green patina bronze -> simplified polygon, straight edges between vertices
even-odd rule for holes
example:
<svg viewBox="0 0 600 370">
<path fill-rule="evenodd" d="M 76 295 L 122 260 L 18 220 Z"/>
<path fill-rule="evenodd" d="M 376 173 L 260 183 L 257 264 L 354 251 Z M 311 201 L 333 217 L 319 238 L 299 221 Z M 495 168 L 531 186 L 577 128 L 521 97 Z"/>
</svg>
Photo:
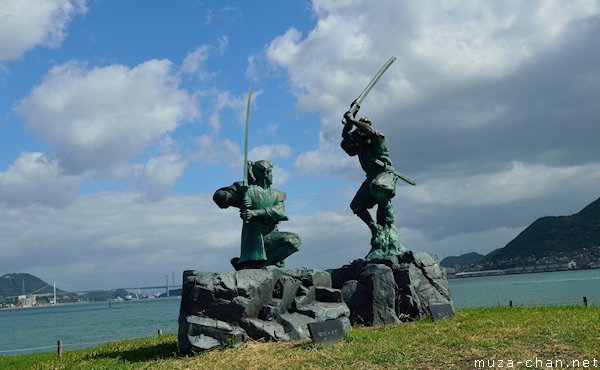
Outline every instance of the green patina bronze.
<svg viewBox="0 0 600 370">
<path fill-rule="evenodd" d="M 270 265 L 285 266 L 285 258 L 299 250 L 301 242 L 297 234 L 289 232 L 280 232 L 277 227 L 278 223 L 288 219 L 285 215 L 284 201 L 287 196 L 284 192 L 271 188 L 273 164 L 269 161 L 262 160 L 255 162 L 248 161 L 248 146 L 249 114 L 252 91 L 252 86 L 250 86 L 247 99 L 245 124 L 244 145 L 243 181 L 234 183 L 215 192 L 213 199 L 220 208 L 236 207 L 240 209 L 240 216 L 243 221 L 240 257 L 233 258 L 231 262 L 236 270 L 254 268 L 261 268 Z"/>
<path fill-rule="evenodd" d="M 357 156 L 362 168 L 365 172 L 366 177 L 349 206 L 357 216 L 367 224 L 372 234 L 370 251 L 365 258 L 368 259 L 379 258 L 401 254 L 408 250 L 400 242 L 396 227 L 394 210 L 391 200 L 394 197 L 398 178 L 411 180 L 400 174 L 395 169 L 390 158 L 388 147 L 385 140 L 385 136 L 373 128 L 369 120 L 362 118 L 357 121 L 349 110 L 344 117 L 346 123 L 342 131 L 342 138 L 341 147 L 349 156 Z M 368 211 L 377 205 L 375 221 Z"/>
<path fill-rule="evenodd" d="M 244 146 L 243 181 L 217 190 L 213 196 L 213 200 L 221 208 L 236 207 L 240 209 L 240 216 L 243 221 L 240 257 L 233 258 L 231 262 L 236 270 L 254 268 L 260 268 L 270 265 L 285 266 L 285 258 L 297 251 L 301 243 L 298 235 L 290 232 L 280 232 L 277 227 L 278 222 L 289 219 L 285 216 L 284 200 L 286 196 L 284 192 L 271 188 L 273 163 L 262 160 L 255 162 L 248 161 L 248 145 L 249 115 L 252 91 L 252 86 L 250 86 L 247 99 L 245 123 Z"/>
<path fill-rule="evenodd" d="M 357 216 L 366 223 L 372 232 L 371 249 L 365 259 L 379 258 L 401 254 L 408 250 L 400 243 L 395 223 L 394 209 L 391 200 L 395 195 L 396 186 L 398 177 L 389 155 L 389 151 L 384 135 L 374 129 L 367 119 L 356 120 L 349 110 L 344 117 L 346 123 L 343 129 L 341 147 L 349 156 L 357 156 L 362 168 L 365 172 L 366 177 L 349 206 Z M 377 206 L 376 217 L 374 221 L 368 210 Z"/>
<path fill-rule="evenodd" d="M 260 268 L 270 265 L 275 265 L 283 267 L 285 258 L 299 250 L 301 242 L 299 237 L 296 233 L 279 231 L 277 226 L 280 221 L 289 220 L 285 214 L 284 200 L 287 194 L 271 187 L 272 181 L 272 172 L 273 164 L 269 161 L 262 160 L 255 162 L 248 162 L 248 185 L 244 186 L 243 182 L 236 182 L 229 186 L 221 188 L 215 192 L 213 199 L 220 208 L 236 207 L 240 209 L 240 217 L 244 220 L 242 232 L 241 249 L 240 257 L 232 259 L 232 263 L 236 270 L 251 268 Z"/>
<path fill-rule="evenodd" d="M 391 200 L 395 195 L 397 180 L 400 179 L 412 185 L 416 185 L 414 181 L 397 171 L 393 166 L 384 135 L 375 129 L 368 118 L 355 119 L 356 114 L 360 108 L 360 104 L 374 85 L 396 58 L 392 57 L 384 65 L 370 82 L 357 99 L 351 105 L 349 111 L 345 113 L 342 121 L 343 125 L 341 147 L 349 156 L 357 156 L 366 177 L 349 206 L 357 216 L 367 224 L 372 234 L 370 251 L 365 258 L 370 259 L 398 255 L 408 250 L 400 243 L 395 221 L 394 209 Z M 377 205 L 376 219 L 374 220 L 368 211 Z"/>
</svg>

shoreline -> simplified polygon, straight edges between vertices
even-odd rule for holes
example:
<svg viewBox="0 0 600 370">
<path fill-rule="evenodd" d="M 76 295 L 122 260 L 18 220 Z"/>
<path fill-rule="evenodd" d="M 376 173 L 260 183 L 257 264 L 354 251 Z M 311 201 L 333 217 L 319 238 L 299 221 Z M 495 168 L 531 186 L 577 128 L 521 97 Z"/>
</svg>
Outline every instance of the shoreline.
<svg viewBox="0 0 600 370">
<path fill-rule="evenodd" d="M 549 272 L 570 271 L 582 271 L 589 270 L 600 269 L 600 266 L 596 267 L 580 268 L 570 269 L 567 267 L 560 267 L 556 268 L 544 267 L 537 268 L 534 266 L 528 266 L 530 267 L 513 268 L 509 269 L 497 270 L 486 270 L 462 272 L 451 274 L 447 274 L 447 279 L 455 279 L 475 277 L 500 276 L 507 275 L 514 275 L 529 274 Z"/>
<path fill-rule="evenodd" d="M 118 300 L 92 301 L 84 301 L 68 302 L 53 304 L 38 304 L 31 306 L 9 307 L 0 307 L 0 311 L 7 310 L 37 309 L 51 308 L 55 307 L 74 306 L 78 305 L 95 304 L 108 304 L 109 306 L 113 303 L 119 304 L 133 302 L 141 302 L 157 300 L 176 299 L 181 299 L 181 296 L 171 296 L 169 297 L 158 297 L 150 299 L 146 299 Z"/>
</svg>

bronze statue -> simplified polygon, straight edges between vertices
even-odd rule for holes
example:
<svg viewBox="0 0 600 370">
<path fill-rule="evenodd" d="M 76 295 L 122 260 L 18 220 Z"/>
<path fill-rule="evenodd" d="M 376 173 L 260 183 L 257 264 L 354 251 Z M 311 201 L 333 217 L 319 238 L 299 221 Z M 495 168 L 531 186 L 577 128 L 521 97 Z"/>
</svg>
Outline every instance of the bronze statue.
<svg viewBox="0 0 600 370">
<path fill-rule="evenodd" d="M 290 255 L 299 250 L 301 242 L 299 237 L 296 233 L 279 231 L 277 226 L 280 221 L 288 220 L 284 213 L 285 212 L 284 201 L 287 194 L 271 187 L 272 181 L 272 172 L 273 164 L 269 161 L 260 160 L 256 162 L 248 162 L 248 184 L 246 188 L 242 182 L 236 182 L 229 186 L 221 188 L 215 192 L 213 199 L 220 208 L 226 208 L 232 206 L 240 209 L 240 217 L 244 220 L 242 234 L 240 258 L 232 258 L 232 264 L 236 270 L 252 268 L 260 268 L 270 265 L 285 266 L 284 260 Z"/>
<path fill-rule="evenodd" d="M 401 254 L 408 249 L 400 244 L 398 234 L 394 223 L 395 219 L 394 210 L 391 200 L 395 195 L 396 185 L 399 178 L 414 186 L 414 181 L 398 172 L 393 166 L 384 135 L 375 129 L 368 118 L 354 119 L 364 98 L 395 59 L 391 57 L 370 82 L 360 95 L 351 105 L 349 111 L 344 114 L 341 147 L 349 156 L 357 156 L 366 177 L 349 206 L 353 211 L 371 229 L 371 250 L 365 258 L 369 259 Z M 374 221 L 369 211 L 377 204 L 376 218 Z"/>
<path fill-rule="evenodd" d="M 252 91 L 252 86 L 250 86 L 247 99 L 244 141 L 243 176 L 243 181 L 234 183 L 215 192 L 213 199 L 220 208 L 236 207 L 240 209 L 240 216 L 244 222 L 242 228 L 240 257 L 233 258 L 231 262 L 236 270 L 267 267 L 269 265 L 285 266 L 284 259 L 298 250 L 301 243 L 298 234 L 278 231 L 277 224 L 281 221 L 288 220 L 284 213 L 284 202 L 286 194 L 278 190 L 271 188 L 273 164 L 269 161 L 262 160 L 255 162 L 248 161 L 248 142 L 249 114 Z"/>
</svg>

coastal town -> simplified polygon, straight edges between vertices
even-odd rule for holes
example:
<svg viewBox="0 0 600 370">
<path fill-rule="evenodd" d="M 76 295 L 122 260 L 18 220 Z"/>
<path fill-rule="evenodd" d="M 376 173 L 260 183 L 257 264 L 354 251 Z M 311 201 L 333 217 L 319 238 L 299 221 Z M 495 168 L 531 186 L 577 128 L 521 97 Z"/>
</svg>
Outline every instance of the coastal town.
<svg viewBox="0 0 600 370">
<path fill-rule="evenodd" d="M 457 278 L 498 275 L 559 271 L 600 268 L 600 246 L 593 246 L 595 247 L 582 248 L 575 253 L 565 253 L 567 252 L 553 253 L 539 258 L 534 255 L 524 258 L 516 257 L 503 260 L 493 261 L 487 261 L 483 260 L 463 265 L 457 264 L 445 267 L 448 278 Z"/>
</svg>

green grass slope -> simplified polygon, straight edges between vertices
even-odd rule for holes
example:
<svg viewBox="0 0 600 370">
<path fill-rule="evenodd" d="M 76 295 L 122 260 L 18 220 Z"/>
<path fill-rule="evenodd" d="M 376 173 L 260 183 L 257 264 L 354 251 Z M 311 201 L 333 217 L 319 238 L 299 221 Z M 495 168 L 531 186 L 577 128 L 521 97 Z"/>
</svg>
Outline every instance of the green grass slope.
<svg viewBox="0 0 600 370">
<path fill-rule="evenodd" d="M 459 310 L 455 319 L 437 322 L 423 320 L 418 322 L 372 328 L 359 327 L 352 330 L 344 341 L 328 347 L 313 344 L 309 341 L 271 343 L 249 342 L 239 347 L 202 353 L 191 357 L 181 357 L 176 354 L 176 336 L 172 335 L 113 343 L 90 349 L 66 352 L 60 359 L 53 353 L 0 357 L 0 369 L 390 369 L 463 369 L 486 368 L 525 368 L 525 361 L 543 361 L 543 365 L 530 366 L 530 368 L 558 368 L 558 361 L 573 368 L 573 360 L 580 361 L 580 369 L 586 360 L 590 369 L 594 358 L 600 368 L 600 307 L 565 306 L 561 307 L 501 307 Z"/>
</svg>

